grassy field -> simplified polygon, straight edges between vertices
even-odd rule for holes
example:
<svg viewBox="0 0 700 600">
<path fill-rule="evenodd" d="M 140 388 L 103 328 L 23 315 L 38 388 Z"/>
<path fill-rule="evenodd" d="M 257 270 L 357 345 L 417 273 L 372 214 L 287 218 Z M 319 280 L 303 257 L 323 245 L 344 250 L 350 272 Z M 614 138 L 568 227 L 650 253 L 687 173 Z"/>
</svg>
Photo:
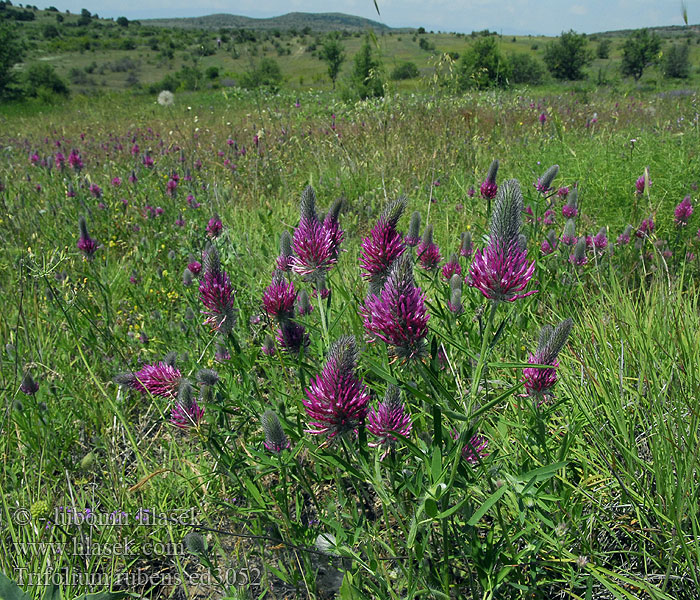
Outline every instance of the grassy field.
<svg viewBox="0 0 700 600">
<path fill-rule="evenodd" d="M 0 121 L 0 212 L 2 291 L 0 387 L 2 391 L 0 570 L 34 598 L 56 582 L 66 599 L 107 589 L 160 598 L 641 598 L 692 600 L 700 583 L 698 444 L 699 337 L 697 215 L 674 209 L 684 198 L 695 207 L 700 181 L 698 95 L 685 93 L 619 95 L 613 91 L 568 89 L 559 94 L 488 92 L 451 96 L 438 89 L 348 105 L 329 92 L 285 92 L 271 96 L 225 89 L 175 95 L 173 104 L 145 96 L 78 97 L 56 106 L 7 107 Z M 362 315 L 372 298 L 363 264 L 382 262 L 372 249 L 390 234 L 377 220 L 403 194 L 408 199 L 395 227 L 406 233 L 414 210 L 421 214 L 421 235 L 430 224 L 442 257 L 437 266 L 424 264 L 423 250 L 402 246 L 410 271 L 390 276 L 420 296 L 409 315 L 392 312 L 396 329 L 426 311 L 427 328 L 414 327 L 412 358 L 402 361 L 403 341 L 386 344 Z M 515 244 L 533 265 L 523 298 L 488 299 L 478 263 L 492 219 L 506 209 L 526 237 Z M 309 261 L 304 240 L 319 235 L 308 207 L 300 224 L 299 198 L 309 183 L 315 190 L 318 214 L 342 198 L 338 222 L 345 235 L 335 264 Z M 406 422 L 389 421 L 378 438 L 369 409 L 397 390 Z M 538 369 L 540 329 L 573 321 L 557 353 Z M 272 282 L 282 232 L 292 234 L 299 268 Z M 475 247 L 456 259 L 462 275 L 448 284 L 442 270 L 464 231 Z M 494 157 L 500 160 L 497 198 L 480 198 L 480 187 Z M 519 180 L 523 212 L 503 208 L 508 179 Z M 321 406 L 329 393 L 330 429 L 318 435 L 310 407 Z M 549 166 L 560 167 L 549 192 L 534 187 Z M 284 297 L 296 302 L 289 315 L 272 309 Z M 280 427 L 260 425 L 266 410 L 280 417 Z M 4 598 L 20 597 L 12 584 L 0 579 Z M 342 408 L 353 384 L 359 409 Z M 538 392 L 533 382 L 554 371 L 558 375 Z M 567 221 L 573 188 L 577 188 L 576 216 Z M 376 299 L 391 302 L 388 283 Z M 572 226 L 580 243 L 565 245 Z M 602 227 L 607 246 L 592 242 Z"/>
</svg>

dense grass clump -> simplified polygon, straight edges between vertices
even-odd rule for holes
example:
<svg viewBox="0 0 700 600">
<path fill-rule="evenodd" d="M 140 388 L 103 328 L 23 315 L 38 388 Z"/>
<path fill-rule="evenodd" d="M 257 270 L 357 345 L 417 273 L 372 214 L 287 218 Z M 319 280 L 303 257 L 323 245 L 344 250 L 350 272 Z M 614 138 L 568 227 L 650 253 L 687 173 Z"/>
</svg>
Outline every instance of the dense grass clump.
<svg viewBox="0 0 700 600">
<path fill-rule="evenodd" d="M 698 537 L 698 264 L 698 101 L 695 94 L 629 97 L 571 92 L 546 97 L 478 91 L 455 97 L 436 87 L 435 93 L 344 103 L 325 93 L 263 95 L 245 92 L 206 92 L 123 103 L 75 99 L 71 104 L 3 117 L 0 172 L 2 293 L 0 385 L 4 393 L 0 445 L 3 490 L 0 571 L 38 598 L 53 575 L 65 598 L 107 589 L 159 597 L 524 598 L 695 598 L 700 583 Z"/>
</svg>

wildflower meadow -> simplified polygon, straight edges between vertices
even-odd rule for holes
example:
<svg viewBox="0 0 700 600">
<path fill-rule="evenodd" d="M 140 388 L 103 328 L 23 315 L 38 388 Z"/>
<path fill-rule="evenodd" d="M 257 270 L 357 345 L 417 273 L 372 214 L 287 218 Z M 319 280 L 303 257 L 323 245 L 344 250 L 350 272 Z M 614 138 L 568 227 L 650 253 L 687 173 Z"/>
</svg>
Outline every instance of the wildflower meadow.
<svg viewBox="0 0 700 600">
<path fill-rule="evenodd" d="M 700 332 L 699 103 L 697 93 L 584 93 L 564 86 L 557 92 L 424 90 L 347 103 L 329 92 L 275 93 L 226 89 L 116 99 L 75 97 L 71 102 L 0 115 L 1 415 L 0 598 L 176 598 L 697 599 L 700 586 L 699 438 Z"/>
</svg>

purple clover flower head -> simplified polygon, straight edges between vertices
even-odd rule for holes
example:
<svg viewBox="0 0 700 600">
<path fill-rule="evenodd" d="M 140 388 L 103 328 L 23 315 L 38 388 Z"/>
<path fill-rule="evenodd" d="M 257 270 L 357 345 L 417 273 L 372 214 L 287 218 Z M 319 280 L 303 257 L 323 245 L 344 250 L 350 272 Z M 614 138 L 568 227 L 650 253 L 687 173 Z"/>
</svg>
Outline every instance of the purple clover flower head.
<svg viewBox="0 0 700 600">
<path fill-rule="evenodd" d="M 311 186 L 307 186 L 301 195 L 300 222 L 294 233 L 293 240 L 293 248 L 296 255 L 292 259 L 292 270 L 308 280 L 313 280 L 325 274 L 338 260 L 334 255 L 334 247 L 331 232 L 322 225 L 317 216 L 315 207 L 316 199 L 314 190 Z"/>
<path fill-rule="evenodd" d="M 288 353 L 298 355 L 301 351 L 309 346 L 310 340 L 309 335 L 306 331 L 304 326 L 292 320 L 285 320 L 280 323 L 276 338 L 281 348 Z"/>
<path fill-rule="evenodd" d="M 411 216 L 409 224 L 409 228 L 404 240 L 406 245 L 410 247 L 413 247 L 417 246 L 421 239 L 420 234 L 421 216 L 419 211 L 414 211 Z"/>
<path fill-rule="evenodd" d="M 588 261 L 586 254 L 587 247 L 586 238 L 582 236 L 583 237 L 579 238 L 574 248 L 572 253 L 569 257 L 569 262 L 576 266 L 580 266 L 585 265 Z"/>
<path fill-rule="evenodd" d="M 457 254 L 453 253 L 448 261 L 443 265 L 441 273 L 445 281 L 450 281 L 451 277 L 456 274 L 459 275 L 462 273 L 462 268 L 459 262 Z"/>
<path fill-rule="evenodd" d="M 637 179 L 635 183 L 636 194 L 641 196 L 642 194 L 652 186 L 652 182 L 649 176 L 648 168 L 645 168 L 644 174 Z"/>
<path fill-rule="evenodd" d="M 618 237 L 616 242 L 618 246 L 621 245 L 626 245 L 630 243 L 631 236 L 634 231 L 633 225 L 628 225 L 625 229 Z"/>
<path fill-rule="evenodd" d="M 191 272 L 194 276 L 199 275 L 202 269 L 202 264 L 198 261 L 193 258 L 192 257 L 190 261 L 187 266 L 187 267 Z"/>
<path fill-rule="evenodd" d="M 693 208 L 690 196 L 685 196 L 681 202 L 677 205 L 674 212 L 675 218 L 675 222 L 678 227 L 683 227 L 687 226 L 689 220 L 693 213 Z"/>
<path fill-rule="evenodd" d="M 294 317 L 294 312 L 297 295 L 293 282 L 287 282 L 282 271 L 277 270 L 273 276 L 271 285 L 266 288 L 263 294 L 263 307 L 268 316 L 280 320 L 288 319 Z"/>
<path fill-rule="evenodd" d="M 593 238 L 593 245 L 596 250 L 601 251 L 605 250 L 608 246 L 607 227 L 601 227 L 597 234 Z"/>
<path fill-rule="evenodd" d="M 180 384 L 178 392 L 178 396 L 171 409 L 170 420 L 171 424 L 181 429 L 188 429 L 192 427 L 198 427 L 204 415 L 204 408 L 200 407 L 194 396 L 194 391 L 191 384 L 184 379 Z"/>
<path fill-rule="evenodd" d="M 219 217 L 215 212 L 211 219 L 210 219 L 206 228 L 207 233 L 211 238 L 215 238 L 219 236 L 222 230 L 223 226 L 222 222 Z"/>
<path fill-rule="evenodd" d="M 333 258 L 337 259 L 340 252 L 340 247 L 344 237 L 344 231 L 340 228 L 338 219 L 343 203 L 343 199 L 339 197 L 333 204 L 323 220 L 323 228 L 329 233 L 331 242 L 331 254 Z"/>
<path fill-rule="evenodd" d="M 425 228 L 421 241 L 417 248 L 417 254 L 419 263 L 422 268 L 429 271 L 437 269 L 439 263 L 442 259 L 439 248 L 433 241 L 433 228 L 432 224 L 428 224 Z"/>
<path fill-rule="evenodd" d="M 547 117 L 547 116 L 545 112 L 542 112 L 539 116 L 538 118 L 541 125 L 543 125 L 546 123 Z"/>
<path fill-rule="evenodd" d="M 568 186 L 559 187 L 559 188 L 557 192 L 558 197 L 563 199 L 567 197 L 570 191 L 570 189 Z"/>
<path fill-rule="evenodd" d="M 76 195 L 75 189 L 72 183 L 73 182 L 68 182 L 66 192 L 66 197 L 69 198 L 75 197 Z"/>
<path fill-rule="evenodd" d="M 35 395 L 38 391 L 40 386 L 33 378 L 30 372 L 28 370 L 24 375 L 20 385 L 20 390 L 25 394 L 29 396 Z"/>
<path fill-rule="evenodd" d="M 292 263 L 294 254 L 292 248 L 292 238 L 288 231 L 284 231 L 281 235 L 279 244 L 280 248 L 280 253 L 276 260 L 277 268 L 284 272 L 291 272 L 292 268 Z"/>
<path fill-rule="evenodd" d="M 529 354 L 528 363 L 535 365 L 549 365 L 549 368 L 527 367 L 523 370 L 523 383 L 528 396 L 536 398 L 541 401 L 552 396 L 552 390 L 557 380 L 557 369 L 559 365 L 557 357 L 567 341 L 573 326 L 573 319 L 567 319 L 554 328 L 550 326 L 543 327 L 540 333 L 537 350 L 534 354 Z"/>
<path fill-rule="evenodd" d="M 167 195 L 173 197 L 175 194 L 176 190 L 178 186 L 178 180 L 174 178 L 170 178 L 172 179 L 169 179 L 166 185 L 166 191 Z"/>
<path fill-rule="evenodd" d="M 261 417 L 261 423 L 265 438 L 264 445 L 267 450 L 275 454 L 280 454 L 285 450 L 290 448 L 291 444 L 284 431 L 276 413 L 271 410 L 266 410 Z"/>
<path fill-rule="evenodd" d="M 635 234 L 637 238 L 643 239 L 651 236 L 655 228 L 655 224 L 651 216 L 642 221 L 640 225 Z"/>
<path fill-rule="evenodd" d="M 414 284 L 413 267 L 409 254 L 404 254 L 395 261 L 380 295 L 370 294 L 360 311 L 363 317 L 365 330 L 371 337 L 380 339 L 389 345 L 390 354 L 402 362 L 423 358 L 425 351 L 425 340 L 428 330 L 427 324 L 429 316 L 425 307 L 425 296 L 421 289 Z"/>
<path fill-rule="evenodd" d="M 567 246 L 573 246 L 577 243 L 577 238 L 575 230 L 575 223 L 573 219 L 569 219 L 565 225 L 563 233 L 561 237 L 561 243 Z"/>
<path fill-rule="evenodd" d="M 394 447 L 398 439 L 393 433 L 397 433 L 407 438 L 410 434 L 412 429 L 411 419 L 401 398 L 400 390 L 396 385 L 390 384 L 384 398 L 379 404 L 377 408 L 371 408 L 367 417 L 367 428 L 378 440 L 369 443 L 369 447 L 384 447 L 384 452 L 380 460 L 384 459 Z"/>
<path fill-rule="evenodd" d="M 74 149 L 69 154 L 68 162 L 71 167 L 77 171 L 79 171 L 84 167 L 83 162 L 78 151 Z"/>
<path fill-rule="evenodd" d="M 310 420 L 310 428 L 307 432 L 316 435 L 326 435 L 329 441 L 350 432 L 355 432 L 364 425 L 369 407 L 369 391 L 355 372 L 359 353 L 354 336 L 348 335 L 340 338 L 331 346 L 326 364 L 320 374 L 314 379 L 306 390 L 306 398 L 303 402 Z"/>
<path fill-rule="evenodd" d="M 218 250 L 211 245 L 205 252 L 204 261 L 204 275 L 200 279 L 199 291 L 200 299 L 206 309 L 202 311 L 207 317 L 204 323 L 210 326 L 213 330 L 225 335 L 231 332 L 236 319 L 236 312 L 234 308 L 234 292 L 229 277 L 226 272 L 222 270 Z"/>
<path fill-rule="evenodd" d="M 313 311 L 313 307 L 310 302 L 308 294 L 305 290 L 301 290 L 298 295 L 296 305 L 299 316 L 304 316 L 309 314 Z"/>
<path fill-rule="evenodd" d="M 160 397 L 167 398 L 175 398 L 181 381 L 181 372 L 172 364 L 164 360 L 152 365 L 145 365 L 142 369 L 137 372 L 120 374 L 115 377 L 115 382 L 140 392 L 144 395 L 149 394 Z"/>
<path fill-rule="evenodd" d="M 550 186 L 554 179 L 557 175 L 559 170 L 559 165 L 553 165 L 542 175 L 542 177 L 538 178 L 537 182 L 533 184 L 537 191 L 542 195 L 546 195 L 552 192 L 554 188 Z"/>
<path fill-rule="evenodd" d="M 467 192 L 467 194 L 469 198 L 473 198 L 476 192 L 476 191 L 473 185 L 471 186 L 470 186 Z"/>
<path fill-rule="evenodd" d="M 498 190 L 498 186 L 496 182 L 497 173 L 499 168 L 499 163 L 498 158 L 492 161 L 485 179 L 480 186 L 480 193 L 483 198 L 489 200 L 495 198 Z"/>
<path fill-rule="evenodd" d="M 395 228 L 406 207 L 407 199 L 402 196 L 388 205 L 380 216 L 378 222 L 371 232 L 369 236 L 364 238 L 361 245 L 360 264 L 363 271 L 362 277 L 368 280 L 371 294 L 378 294 L 382 288 L 390 271 L 392 264 L 405 253 L 406 247 L 401 235 Z"/>
<path fill-rule="evenodd" d="M 97 184 L 93 183 L 89 185 L 89 191 L 92 196 L 96 198 L 101 198 L 102 196 L 102 190 Z"/>
<path fill-rule="evenodd" d="M 546 210 L 542 218 L 543 225 L 550 226 L 555 224 L 555 214 L 553 210 L 549 209 L 547 210 Z"/>
<path fill-rule="evenodd" d="M 488 440 L 481 435 L 475 434 L 466 443 L 461 452 L 462 458 L 468 463 L 473 466 L 477 465 L 482 460 L 488 456 L 486 449 L 488 446 Z M 452 433 L 452 438 L 456 441 L 460 438 L 459 433 L 454 429 Z"/>
<path fill-rule="evenodd" d="M 567 203 L 562 207 L 562 217 L 569 219 L 578 216 L 577 197 L 577 190 L 575 187 L 569 194 Z"/>
<path fill-rule="evenodd" d="M 471 265 L 469 275 L 466 282 L 470 286 L 478 288 L 486 298 L 497 301 L 505 301 L 510 302 L 535 294 L 537 290 L 521 293 L 527 286 L 534 272 L 535 262 L 527 263 L 527 251 L 521 249 L 517 239 L 511 241 L 507 246 L 498 239 L 490 242 L 486 249 L 477 251 Z"/>
<path fill-rule="evenodd" d="M 78 250 L 84 255 L 86 259 L 91 260 L 93 257 L 99 246 L 98 242 L 94 239 L 90 237 L 87 227 L 86 219 L 82 216 L 79 219 L 79 225 L 80 235 L 77 244 Z"/>
<path fill-rule="evenodd" d="M 472 236 L 470 232 L 463 232 L 461 235 L 461 239 L 460 248 L 459 252 L 462 257 L 469 259 L 472 255 L 474 250 L 473 245 Z"/>
</svg>

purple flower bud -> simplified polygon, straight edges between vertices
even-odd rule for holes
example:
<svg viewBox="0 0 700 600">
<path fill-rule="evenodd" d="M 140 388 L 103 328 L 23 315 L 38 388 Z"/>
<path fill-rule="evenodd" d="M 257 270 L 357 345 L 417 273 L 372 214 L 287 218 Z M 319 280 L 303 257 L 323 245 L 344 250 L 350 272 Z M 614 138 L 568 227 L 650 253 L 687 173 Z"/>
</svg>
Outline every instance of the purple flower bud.
<svg viewBox="0 0 700 600">
<path fill-rule="evenodd" d="M 491 199 L 495 198 L 498 190 L 498 186 L 496 182 L 496 178 L 499 167 L 499 161 L 496 159 L 491 162 L 486 178 L 482 183 L 480 187 L 480 192 L 483 199 Z"/>
<path fill-rule="evenodd" d="M 88 232 L 87 226 L 85 218 L 82 215 L 79 219 L 79 224 L 80 236 L 77 243 L 77 247 L 81 253 L 82 252 L 86 259 L 91 260 L 93 257 L 99 246 L 97 241 L 91 238 Z"/>
<path fill-rule="evenodd" d="M 284 431 L 277 415 L 272 410 L 267 410 L 261 417 L 261 423 L 265 437 L 264 445 L 267 450 L 276 454 L 280 454 L 283 450 L 291 448 L 291 444 Z"/>
</svg>

